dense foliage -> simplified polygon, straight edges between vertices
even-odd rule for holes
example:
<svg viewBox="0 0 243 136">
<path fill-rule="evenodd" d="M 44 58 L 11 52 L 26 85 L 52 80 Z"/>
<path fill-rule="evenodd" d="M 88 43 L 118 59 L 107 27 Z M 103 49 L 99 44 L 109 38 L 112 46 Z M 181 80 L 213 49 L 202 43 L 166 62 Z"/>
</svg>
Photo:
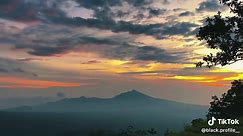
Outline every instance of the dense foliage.
<svg viewBox="0 0 243 136">
<path fill-rule="evenodd" d="M 209 118 L 213 117 L 212 116 L 220 118 L 231 118 L 236 117 L 243 116 L 243 80 L 236 80 L 232 82 L 232 86 L 231 89 L 228 90 L 228 92 L 223 94 L 221 98 L 216 97 L 218 96 L 214 96 L 212 97 L 213 101 L 210 103 L 211 105 L 210 109 L 209 107 L 209 112 L 207 116 Z"/>
<path fill-rule="evenodd" d="M 206 25 L 202 27 L 199 28 L 199 32 L 197 36 L 199 40 L 207 41 L 206 42 L 208 47 L 212 49 L 219 49 L 220 51 L 215 55 L 211 53 L 203 58 L 204 62 L 201 62 L 197 63 L 197 66 L 200 67 L 206 62 L 207 67 L 211 67 L 217 65 L 222 65 L 222 66 L 233 63 L 240 60 L 243 60 L 243 4 L 242 0 L 220 0 L 221 3 L 229 7 L 231 12 L 234 15 L 226 17 L 222 17 L 221 13 L 220 12 L 216 15 L 214 17 L 208 18 L 206 20 Z"/>
</svg>

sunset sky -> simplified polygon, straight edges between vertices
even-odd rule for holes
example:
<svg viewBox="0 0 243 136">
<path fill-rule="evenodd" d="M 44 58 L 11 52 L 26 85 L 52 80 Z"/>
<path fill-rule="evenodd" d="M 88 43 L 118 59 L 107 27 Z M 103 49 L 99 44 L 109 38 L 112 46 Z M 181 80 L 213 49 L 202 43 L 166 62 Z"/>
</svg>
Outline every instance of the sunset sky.
<svg viewBox="0 0 243 136">
<path fill-rule="evenodd" d="M 195 62 L 200 61 L 203 55 L 218 52 L 214 50 L 207 49 L 204 42 L 197 40 L 196 35 L 198 28 L 203 25 L 206 17 L 214 15 L 218 11 L 222 11 L 224 15 L 231 15 L 226 7 L 219 5 L 218 0 L 0 0 L 0 99 L 23 97 L 34 97 L 38 96 L 49 97 L 54 96 L 58 93 L 63 93 L 68 97 L 78 97 L 82 96 L 107 98 L 123 92 L 135 89 L 152 96 L 182 102 L 198 104 L 208 104 L 213 94 L 219 95 L 226 91 L 230 86 L 230 82 L 235 79 L 243 78 L 243 62 L 238 62 L 230 66 L 211 68 L 195 68 Z"/>
</svg>

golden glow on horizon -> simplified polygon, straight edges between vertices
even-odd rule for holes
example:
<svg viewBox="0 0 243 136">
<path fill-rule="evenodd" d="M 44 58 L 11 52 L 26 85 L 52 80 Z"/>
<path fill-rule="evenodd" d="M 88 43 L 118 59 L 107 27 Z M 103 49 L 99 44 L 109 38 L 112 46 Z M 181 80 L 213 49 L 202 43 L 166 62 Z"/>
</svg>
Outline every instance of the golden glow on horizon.
<svg viewBox="0 0 243 136">
<path fill-rule="evenodd" d="M 222 68 L 219 68 L 211 70 L 209 68 L 209 72 L 214 73 L 228 73 L 233 72 L 231 70 Z"/>
<path fill-rule="evenodd" d="M 202 81 L 208 79 L 206 77 L 198 76 L 177 76 L 173 77 L 173 78 L 181 80 L 191 80 L 198 81 Z"/>
<path fill-rule="evenodd" d="M 113 66 L 119 66 L 129 62 L 129 61 L 115 60 L 108 60 L 107 63 Z"/>
<path fill-rule="evenodd" d="M 178 74 L 167 74 L 162 71 L 178 71 L 188 68 L 195 68 L 195 64 L 182 64 L 166 63 L 162 63 L 142 61 L 138 62 L 118 60 L 111 60 L 87 55 L 89 56 L 83 62 L 90 60 L 95 60 L 98 62 L 90 63 L 81 63 L 79 56 L 72 55 L 71 57 L 66 57 L 65 59 L 59 58 L 47 61 L 46 65 L 47 64 L 55 69 L 60 69 L 70 71 L 74 71 L 73 70 L 92 74 L 95 70 L 97 75 L 99 71 L 99 73 L 114 74 L 126 74 L 132 78 L 140 79 L 145 80 L 182 80 L 184 81 L 200 83 L 211 86 L 217 86 L 219 87 L 227 85 L 229 81 L 235 80 L 243 77 L 243 75 L 238 74 L 228 69 L 219 67 L 215 69 L 205 69 L 210 73 L 215 73 L 215 76 L 211 75 L 189 75 L 185 76 Z M 82 56 L 86 56 L 83 53 Z M 129 73 L 135 73 L 130 75 Z"/>
<path fill-rule="evenodd" d="M 226 77 L 222 80 L 228 81 L 231 81 L 241 79 L 243 79 L 243 74 L 236 74 L 236 75 L 230 77 Z"/>
</svg>

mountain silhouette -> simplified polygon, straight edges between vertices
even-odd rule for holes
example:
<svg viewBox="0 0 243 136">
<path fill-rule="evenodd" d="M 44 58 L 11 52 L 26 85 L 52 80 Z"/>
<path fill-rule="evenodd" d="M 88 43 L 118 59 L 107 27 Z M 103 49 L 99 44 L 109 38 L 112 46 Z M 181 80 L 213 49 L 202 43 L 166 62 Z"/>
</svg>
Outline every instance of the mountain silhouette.
<svg viewBox="0 0 243 136">
<path fill-rule="evenodd" d="M 140 92 L 135 90 L 130 90 L 132 91 L 125 92 L 111 98 L 99 98 L 93 97 L 89 98 L 82 96 L 84 97 L 76 98 L 68 98 L 54 102 L 48 102 L 48 103 L 30 107 L 26 106 L 9 109 L 7 110 L 9 111 L 26 112 L 116 112 L 133 112 L 142 111 L 145 113 L 149 112 L 147 110 L 161 113 L 165 114 L 169 114 L 171 112 L 185 112 L 190 113 L 190 111 L 193 113 L 197 113 L 197 111 L 205 111 L 207 107 L 205 106 L 201 106 L 195 105 L 176 102 L 167 100 L 154 98 L 150 96 L 144 94 Z"/>
<path fill-rule="evenodd" d="M 132 90 L 124 93 L 122 93 L 112 98 L 115 99 L 119 99 L 130 100 L 134 100 L 149 99 L 153 99 L 153 98 L 142 93 L 136 90 Z"/>
<path fill-rule="evenodd" d="M 208 107 L 182 103 L 162 99 L 154 98 L 135 90 L 130 90 L 132 91 L 125 92 L 111 98 L 96 98 L 94 97 L 90 98 L 86 97 L 74 98 L 68 98 L 54 102 L 47 102 L 49 103 L 33 106 L 24 106 L 5 110 L 4 112 L 0 112 L 0 122 L 3 122 L 4 126 L 0 125 L 0 129 L 5 130 L 6 134 L 13 132 L 13 134 L 21 134 L 29 136 L 36 135 L 47 135 L 45 134 L 36 134 L 36 132 L 47 132 L 54 135 L 57 133 L 62 133 L 72 131 L 76 131 L 80 132 L 79 135 L 87 136 L 90 131 L 102 129 L 115 130 L 115 131 L 126 127 L 130 125 L 133 125 L 140 128 L 155 128 L 161 135 L 165 132 L 166 128 L 170 128 L 174 130 L 183 129 L 184 123 L 189 123 L 192 119 L 204 117 Z M 19 126 L 18 128 L 13 131 L 7 131 L 12 129 L 13 124 Z M 28 128 L 24 127 L 26 126 L 31 126 Z"/>
</svg>

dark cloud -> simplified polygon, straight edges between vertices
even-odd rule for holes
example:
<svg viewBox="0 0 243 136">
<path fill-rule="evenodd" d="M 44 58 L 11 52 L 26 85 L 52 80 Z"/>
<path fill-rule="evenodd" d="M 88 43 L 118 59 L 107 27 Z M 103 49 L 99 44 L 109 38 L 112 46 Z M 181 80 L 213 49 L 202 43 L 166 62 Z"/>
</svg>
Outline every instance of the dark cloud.
<svg viewBox="0 0 243 136">
<path fill-rule="evenodd" d="M 123 10 L 119 10 L 115 13 L 114 13 L 116 17 L 120 18 L 125 17 L 127 17 L 129 14 L 129 12 L 121 11 Z"/>
<path fill-rule="evenodd" d="M 100 61 L 96 60 L 90 60 L 86 62 L 82 62 L 81 64 L 93 64 L 102 63 Z"/>
<path fill-rule="evenodd" d="M 170 55 L 163 50 L 163 49 L 151 46 L 137 46 L 127 43 L 123 43 L 123 44 L 117 47 L 113 50 L 108 50 L 104 52 L 105 56 L 107 56 L 113 58 L 129 60 L 135 60 L 152 61 L 174 63 L 179 61 L 179 58 L 175 56 Z"/>
<path fill-rule="evenodd" d="M 152 8 L 148 6 L 154 1 L 152 0 L 75 0 L 80 6 L 94 11 L 93 18 L 88 18 L 76 17 L 74 18 L 68 17 L 64 11 L 60 9 L 60 4 L 65 4 L 63 0 L 55 0 L 51 1 L 45 0 L 41 1 L 35 0 L 30 1 L 22 0 L 10 0 L 9 2 L 3 1 L 0 7 L 0 13 L 0 17 L 20 21 L 25 20 L 30 21 L 37 20 L 42 21 L 42 24 L 34 27 L 29 27 L 18 33 L 10 34 L 12 33 L 4 33 L 0 34 L 0 43 L 9 43 L 15 45 L 15 49 L 26 49 L 29 54 L 37 56 L 48 56 L 65 54 L 71 51 L 89 52 L 93 52 L 107 58 L 138 60 L 149 60 L 163 62 L 175 62 L 178 58 L 165 52 L 165 50 L 156 47 L 145 45 L 139 45 L 136 43 L 130 42 L 125 39 L 119 40 L 110 39 L 109 37 L 105 38 L 101 38 L 93 36 L 89 36 L 79 33 L 75 33 L 73 28 L 86 28 L 84 27 L 93 28 L 97 28 L 103 30 L 109 30 L 115 33 L 126 32 L 135 35 L 141 34 L 151 36 L 160 39 L 176 35 L 190 35 L 193 30 L 198 25 L 187 22 L 162 23 L 148 24 L 141 24 L 125 21 L 118 21 L 114 19 L 118 14 L 110 9 L 113 6 L 121 6 L 125 2 L 137 8 L 142 9 L 146 8 L 149 17 L 158 16 L 167 11 L 163 9 Z M 124 16 L 128 14 L 120 11 L 120 16 Z M 21 61 L 30 61 L 34 59 L 22 59 Z M 163 1 L 167 3 L 169 1 Z M 62 26 L 59 29 L 58 26 Z M 149 7 L 144 7 L 146 5 Z"/>
<path fill-rule="evenodd" d="M 153 8 L 149 7 L 151 8 L 148 8 L 149 12 L 149 17 L 156 17 L 160 15 L 163 15 L 167 10 L 168 9 L 163 9 Z"/>
<path fill-rule="evenodd" d="M 154 0 L 125 0 L 126 2 L 136 7 L 138 7 L 151 4 L 151 2 L 152 4 Z"/>
<path fill-rule="evenodd" d="M 121 6 L 124 2 L 128 2 L 127 3 L 136 7 L 138 6 L 142 6 L 150 4 L 155 0 L 74 0 L 77 2 L 82 6 L 88 8 L 92 9 L 100 7 L 111 6 Z"/>
<path fill-rule="evenodd" d="M 42 19 L 46 17 L 61 16 L 65 16 L 65 13 L 61 10 L 59 9 L 58 5 L 60 0 L 52 0 L 54 1 L 44 0 L 39 1 L 37 0 L 2 0 L 4 1 L 1 0 L 0 5 L 0 17 L 1 17 L 13 20 L 27 21 L 40 20 L 44 20 Z"/>
<path fill-rule="evenodd" d="M 165 58 L 169 60 L 166 62 L 169 62 L 174 61 L 174 60 L 176 57 L 175 58 L 171 56 L 166 55 L 165 51 L 161 49 L 151 46 L 144 46 L 139 48 L 138 49 L 137 54 L 135 56 L 136 60 L 153 60 L 161 62 L 165 62 L 166 61 Z"/>
<path fill-rule="evenodd" d="M 5 73 L 12 75 L 16 75 L 15 76 L 18 74 L 19 75 L 36 76 L 39 76 L 33 72 L 32 72 L 26 69 L 28 68 L 25 67 L 30 67 L 30 65 L 26 63 L 23 62 L 23 63 L 17 61 L 12 59 L 6 58 L 0 58 L 0 73 L 4 74 Z"/>
<path fill-rule="evenodd" d="M 186 10 L 182 8 L 176 8 L 172 10 L 172 11 L 176 12 Z"/>
<path fill-rule="evenodd" d="M 147 18 L 156 17 L 163 14 L 168 10 L 164 9 L 161 9 L 148 6 L 149 5 L 153 3 L 153 0 L 117 0 L 120 1 L 114 4 L 108 4 L 111 2 L 107 2 L 99 5 L 103 5 L 97 8 L 97 6 L 96 4 L 91 7 L 90 8 L 94 11 L 94 15 L 93 16 L 98 19 L 114 20 L 114 18 L 120 18 L 129 16 L 133 16 L 135 20 L 136 19 L 140 19 Z M 124 2 L 125 2 L 135 7 L 134 9 L 128 12 L 127 11 L 115 10 L 115 11 L 111 9 L 113 5 L 114 6 L 123 6 Z M 135 15 L 132 15 L 136 12 L 139 12 Z M 146 13 L 147 12 L 149 13 Z"/>
<path fill-rule="evenodd" d="M 28 51 L 28 53 L 33 55 L 40 56 L 50 56 L 54 55 L 67 53 L 72 47 L 69 48 L 69 47 L 63 45 L 55 46 L 57 47 L 45 46 L 41 46 L 43 45 L 38 46 L 34 46 L 30 45 L 32 50 L 30 51 Z M 24 46 L 20 47 L 21 48 L 29 48 L 27 47 L 22 47 Z M 18 49 L 18 46 L 17 47 Z"/>
<path fill-rule="evenodd" d="M 100 7 L 113 6 L 118 6 L 122 5 L 122 0 L 74 0 L 80 4 L 80 6 L 91 9 L 95 9 Z"/>
<path fill-rule="evenodd" d="M 49 19 L 53 17 L 67 17 L 67 16 L 66 12 L 60 7 L 67 7 L 71 6 L 67 3 L 69 2 L 73 3 L 77 2 L 77 3 L 79 7 L 89 9 L 94 11 L 94 17 L 101 19 L 101 18 L 106 17 L 112 18 L 115 14 L 117 14 L 111 11 L 111 7 L 116 6 L 123 6 L 124 2 L 137 8 L 139 8 L 149 4 L 153 3 L 153 0 L 71 0 L 67 2 L 68 1 L 62 0 L 29 0 L 1 0 L 0 5 L 0 17 L 14 20 L 29 21 L 37 20 L 46 21 L 48 22 Z"/>
<path fill-rule="evenodd" d="M 165 4 L 170 4 L 170 1 L 168 0 L 163 0 L 162 3 Z"/>
<path fill-rule="evenodd" d="M 39 76 L 35 73 L 29 72 L 21 68 L 13 68 L 12 70 L 14 73 L 23 74 L 31 75 L 36 77 Z"/>
<path fill-rule="evenodd" d="M 128 32 L 131 34 L 143 34 L 153 36 L 156 38 L 164 38 L 168 36 L 177 35 L 183 35 L 190 32 L 192 27 L 195 27 L 195 24 L 183 22 L 184 23 L 164 24 L 158 24 L 160 23 L 152 24 L 137 24 L 132 22 L 122 21 L 115 21 L 114 18 L 117 14 L 111 11 L 110 6 L 116 6 L 121 4 L 123 0 L 106 0 L 102 1 L 98 0 L 83 0 L 77 1 L 80 5 L 80 6 L 94 10 L 94 18 L 89 18 L 87 19 L 80 17 L 73 18 L 67 17 L 65 13 L 59 8 L 59 4 L 63 4 L 61 0 L 53 0 L 51 3 L 46 0 L 40 1 L 35 0 L 33 1 L 29 1 L 19 0 L 15 1 L 11 0 L 10 4 L 6 4 L 0 7 L 2 9 L 10 7 L 10 11 L 4 10 L 0 10 L 0 17 L 6 18 L 10 18 L 16 20 L 39 20 L 44 22 L 48 24 L 61 24 L 69 26 L 81 26 L 101 29 L 110 30 L 115 33 L 124 32 Z M 141 4 L 150 4 L 153 0 L 127 0 L 126 2 L 134 6 L 138 6 Z M 157 16 L 167 11 L 164 9 L 158 9 L 149 7 L 149 17 Z M 53 48 L 48 48 L 49 53 L 45 51 L 46 55 L 51 54 L 56 54 L 54 53 L 66 50 L 65 47 L 60 48 L 51 47 Z M 35 55 L 44 54 L 41 51 L 39 54 L 34 52 L 31 54 L 37 54 Z M 45 50 L 45 47 L 41 46 L 35 48 L 43 48 L 41 50 Z M 179 26 L 183 26 L 180 29 Z"/>
<path fill-rule="evenodd" d="M 87 8 L 94 11 L 93 17 L 97 19 L 106 20 L 113 20 L 118 17 L 119 18 L 127 16 L 134 16 L 134 19 L 138 19 L 139 15 L 140 16 L 140 20 L 144 16 L 143 12 L 145 9 L 146 8 L 151 6 L 148 6 L 154 2 L 154 0 L 101 0 L 103 1 L 97 0 L 75 0 L 80 4 L 80 8 L 81 7 Z M 129 5 L 134 7 L 133 11 L 129 11 L 130 13 L 122 11 L 123 10 L 112 10 L 113 5 L 114 6 L 122 7 L 126 4 L 125 3 Z M 135 10 L 141 10 L 142 11 L 140 14 L 140 11 L 139 12 L 136 16 L 132 15 L 135 11 Z M 161 12 L 157 9 L 154 9 L 153 11 L 151 7 L 151 15 L 156 12 Z"/>
<path fill-rule="evenodd" d="M 20 68 L 14 68 L 13 71 L 15 72 L 22 73 L 26 73 L 26 71 Z"/>
<path fill-rule="evenodd" d="M 192 23 L 187 22 L 183 22 L 172 24 L 144 24 L 146 25 L 138 24 L 134 24 L 130 22 L 121 21 L 117 22 L 116 22 L 112 20 L 104 20 L 90 19 L 76 18 L 76 19 L 70 22 L 70 23 L 75 24 L 80 26 L 84 26 L 97 28 L 102 29 L 107 29 L 117 33 L 120 32 L 128 32 L 131 34 L 143 34 L 153 36 L 156 38 L 164 38 L 167 36 L 179 35 L 183 35 L 189 33 L 193 29 L 191 28 L 197 27 L 197 25 Z"/>
<path fill-rule="evenodd" d="M 189 11 L 186 11 L 179 14 L 180 17 L 187 16 L 194 16 L 195 14 L 194 13 Z"/>
<path fill-rule="evenodd" d="M 199 12 L 205 12 L 203 11 L 209 12 L 213 12 L 221 10 L 224 10 L 225 8 L 224 6 L 220 5 L 219 0 L 206 0 L 202 2 L 201 2 L 198 7 L 197 9 L 196 7 L 196 11 Z"/>
<path fill-rule="evenodd" d="M 115 13 L 117 12 L 113 12 L 110 7 L 106 6 L 105 7 L 101 7 L 101 8 L 94 9 L 94 13 L 93 17 L 100 20 L 113 20 L 114 16 L 115 18 L 117 14 Z"/>
<path fill-rule="evenodd" d="M 146 18 L 148 17 L 143 13 L 139 12 L 139 13 L 133 16 L 134 19 L 139 20 Z"/>
<path fill-rule="evenodd" d="M 183 23 L 177 23 L 173 25 L 171 25 L 165 26 L 161 36 L 166 35 L 164 36 L 168 35 L 166 36 L 177 35 L 191 35 L 191 32 L 195 30 L 195 29 L 198 25 L 191 23 L 185 22 L 181 22 Z"/>
<path fill-rule="evenodd" d="M 114 20 L 115 17 L 123 17 L 130 14 L 131 13 L 129 13 L 119 10 L 115 12 L 114 11 L 113 12 L 111 8 L 115 6 L 121 7 L 125 4 L 124 3 L 130 4 L 129 5 L 134 7 L 137 9 L 144 8 L 144 6 L 150 5 L 155 0 L 74 0 L 80 4 L 80 7 L 83 7 L 94 11 L 94 13 L 93 17 L 99 19 L 104 20 Z"/>
<path fill-rule="evenodd" d="M 15 60 L 20 61 L 21 61 L 25 62 L 38 60 L 41 61 L 46 59 L 36 58 L 20 58 Z"/>
<path fill-rule="evenodd" d="M 176 62 L 178 58 L 175 56 L 170 55 L 163 50 L 163 49 L 151 46 L 139 45 L 138 43 L 134 43 L 126 41 L 126 40 L 113 37 L 102 38 L 91 36 L 83 35 L 85 34 L 75 33 L 74 30 L 66 27 L 60 27 L 46 26 L 40 25 L 40 26 L 27 29 L 21 33 L 17 35 L 11 36 L 6 37 L 12 37 L 12 44 L 14 44 L 16 49 L 27 49 L 29 54 L 39 56 L 48 56 L 59 55 L 67 53 L 71 51 L 80 52 L 91 52 L 96 53 L 103 57 L 108 58 L 116 59 L 135 60 L 146 60 L 164 62 Z"/>
</svg>

